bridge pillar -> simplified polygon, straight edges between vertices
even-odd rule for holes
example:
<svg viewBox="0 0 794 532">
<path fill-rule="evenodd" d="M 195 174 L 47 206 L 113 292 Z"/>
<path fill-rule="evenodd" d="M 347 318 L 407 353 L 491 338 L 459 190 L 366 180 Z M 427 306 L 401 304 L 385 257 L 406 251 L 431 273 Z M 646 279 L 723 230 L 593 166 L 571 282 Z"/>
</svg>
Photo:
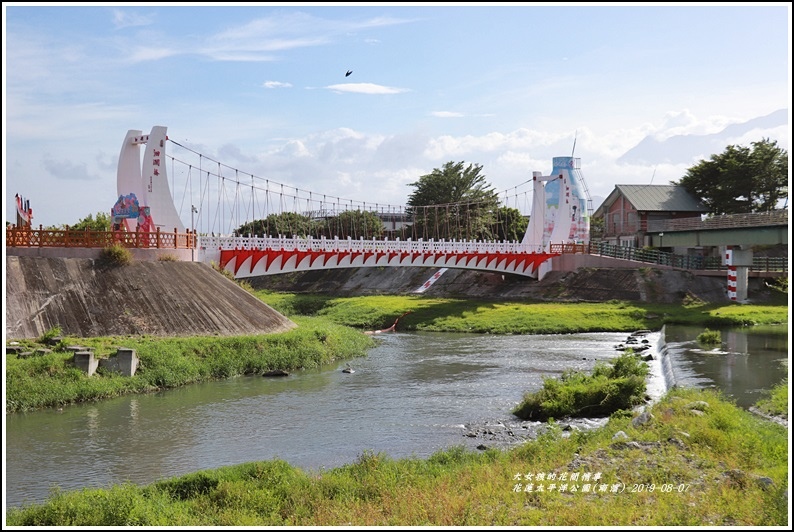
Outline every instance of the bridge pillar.
<svg viewBox="0 0 794 532">
<path fill-rule="evenodd" d="M 725 262 L 728 267 L 728 295 L 730 300 L 737 301 L 746 301 L 748 294 L 748 286 L 749 270 L 753 262 L 753 256 L 752 249 L 743 249 L 739 246 L 726 246 Z"/>
</svg>

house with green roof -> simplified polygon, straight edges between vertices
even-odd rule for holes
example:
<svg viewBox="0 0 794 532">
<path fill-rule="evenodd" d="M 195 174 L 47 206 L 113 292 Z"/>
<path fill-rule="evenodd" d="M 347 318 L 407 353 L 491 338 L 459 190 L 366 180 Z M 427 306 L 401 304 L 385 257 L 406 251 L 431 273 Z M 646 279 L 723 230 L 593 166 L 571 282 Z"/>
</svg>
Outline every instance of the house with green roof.
<svg viewBox="0 0 794 532">
<path fill-rule="evenodd" d="M 607 244 L 635 247 L 643 247 L 650 244 L 646 234 L 648 222 L 695 217 L 699 219 L 708 211 L 700 200 L 688 192 L 683 187 L 675 185 L 616 185 L 614 189 L 593 214 L 593 218 L 604 218 L 603 239 Z"/>
</svg>

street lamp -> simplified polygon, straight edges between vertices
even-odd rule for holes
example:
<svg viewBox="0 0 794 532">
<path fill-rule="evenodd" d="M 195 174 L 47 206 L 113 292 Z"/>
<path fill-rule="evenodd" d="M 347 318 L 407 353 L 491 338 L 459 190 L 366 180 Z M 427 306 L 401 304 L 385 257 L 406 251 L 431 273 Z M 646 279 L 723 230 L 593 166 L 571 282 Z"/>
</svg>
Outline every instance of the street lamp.
<svg viewBox="0 0 794 532">
<path fill-rule="evenodd" d="M 198 211 L 194 205 L 191 205 L 191 231 L 192 235 L 191 256 L 191 260 L 195 262 L 195 250 L 196 242 L 195 231 L 194 218 L 194 214 L 198 212 Z"/>
<path fill-rule="evenodd" d="M 662 245 L 662 239 L 665 233 L 661 232 L 659 234 L 659 246 L 661 249 Z"/>
</svg>

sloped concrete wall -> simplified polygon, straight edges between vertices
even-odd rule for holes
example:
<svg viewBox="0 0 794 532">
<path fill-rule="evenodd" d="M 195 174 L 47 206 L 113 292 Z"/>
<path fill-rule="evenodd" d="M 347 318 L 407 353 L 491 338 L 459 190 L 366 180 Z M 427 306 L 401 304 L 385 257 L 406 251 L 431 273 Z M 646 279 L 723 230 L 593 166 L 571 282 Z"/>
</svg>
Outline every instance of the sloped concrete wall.
<svg viewBox="0 0 794 532">
<path fill-rule="evenodd" d="M 133 261 L 130 265 L 108 267 L 93 259 L 76 259 L 6 256 L 6 339 L 36 338 L 55 327 L 60 327 L 63 335 L 82 337 L 137 335 L 171 336 L 208 335 L 227 336 L 281 332 L 297 327 L 294 323 L 233 282 L 203 263 L 170 261 Z"/>
</svg>

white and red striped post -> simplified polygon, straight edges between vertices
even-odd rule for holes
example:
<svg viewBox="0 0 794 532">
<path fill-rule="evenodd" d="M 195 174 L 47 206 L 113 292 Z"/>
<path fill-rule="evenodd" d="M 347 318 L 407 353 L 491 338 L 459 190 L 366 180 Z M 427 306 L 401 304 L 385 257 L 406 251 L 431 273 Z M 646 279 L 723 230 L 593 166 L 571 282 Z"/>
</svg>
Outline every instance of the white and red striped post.
<svg viewBox="0 0 794 532">
<path fill-rule="evenodd" d="M 733 263 L 733 250 L 729 245 L 726 249 L 725 262 L 728 269 L 728 296 L 730 300 L 735 301 L 737 300 L 737 272 L 736 267 Z"/>
</svg>

